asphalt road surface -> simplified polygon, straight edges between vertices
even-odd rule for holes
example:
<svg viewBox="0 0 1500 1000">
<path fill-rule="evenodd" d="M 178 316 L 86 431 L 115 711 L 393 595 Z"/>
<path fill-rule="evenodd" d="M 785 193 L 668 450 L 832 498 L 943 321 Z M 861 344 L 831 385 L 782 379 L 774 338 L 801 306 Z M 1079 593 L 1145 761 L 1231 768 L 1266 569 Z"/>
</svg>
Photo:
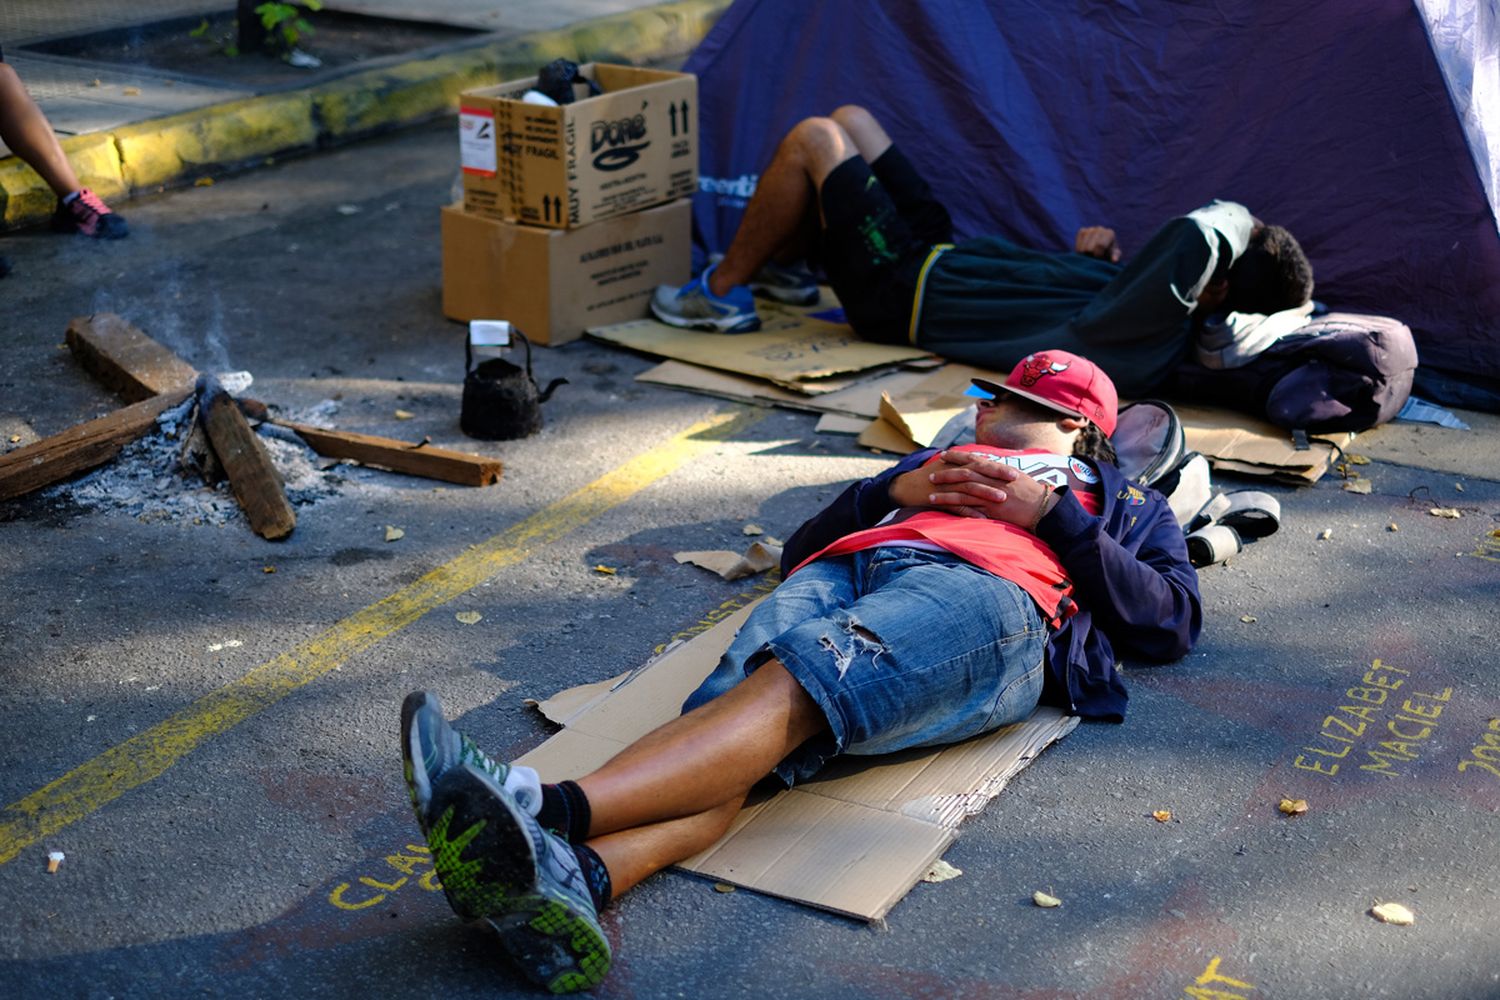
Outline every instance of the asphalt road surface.
<svg viewBox="0 0 1500 1000">
<path fill-rule="evenodd" d="M 433 886 L 402 787 L 396 735 L 400 698 L 415 687 L 438 690 L 461 726 L 501 757 L 523 753 L 553 730 L 525 701 L 618 673 L 755 589 L 673 561 L 676 550 L 743 548 L 747 523 L 783 538 L 846 482 L 889 461 L 814 430 L 811 416 L 749 408 L 632 381 L 652 361 L 588 341 L 537 352 L 538 379 L 566 376 L 538 436 L 515 443 L 471 442 L 458 432 L 463 330 L 440 316 L 438 218 L 457 171 L 450 122 L 123 204 L 134 234 L 114 245 L 32 231 L 0 241 L 16 272 L 1 283 L 0 432 L 22 444 L 118 406 L 59 346 L 71 316 L 115 310 L 204 370 L 252 372 L 254 395 L 293 413 L 320 412 L 342 429 L 420 439 L 502 458 L 504 480 L 483 490 L 309 462 L 291 539 L 271 544 L 175 468 L 170 445 L 129 453 L 112 480 L 85 480 L 0 506 L 0 705 L 5 723 L 0 791 L 0 980 L 8 997 L 532 996 L 485 931 L 458 924 Z M 1336 475 L 1311 488 L 1270 487 L 1285 507 L 1281 531 L 1202 575 L 1209 622 L 1200 646 L 1180 664 L 1127 671 L 1133 694 L 1125 725 L 1084 725 L 1044 754 L 963 830 L 947 857 L 962 876 L 916 887 L 879 928 L 674 872 L 657 875 L 603 917 L 617 957 L 599 997 L 1499 997 L 1500 680 L 1496 667 L 1500 420 L 1472 414 L 1472 433 L 1399 425 L 1360 437 L 1370 495 L 1341 490 Z M 422 580 L 482 550 L 494 568 L 440 598 L 422 597 Z M 1368 911 L 1386 900 L 1410 907 L 1414 926 L 1382 925 Z M 652 470 L 622 486 L 609 473 L 645 454 Z M 1310 803 L 1299 818 L 1277 812 L 1284 795 Z M 1056 910 L 1030 904 L 1038 888 L 1064 900 Z M 567 499 L 604 479 L 592 507 Z M 55 875 L 44 870 L 51 850 L 67 854 Z"/>
</svg>

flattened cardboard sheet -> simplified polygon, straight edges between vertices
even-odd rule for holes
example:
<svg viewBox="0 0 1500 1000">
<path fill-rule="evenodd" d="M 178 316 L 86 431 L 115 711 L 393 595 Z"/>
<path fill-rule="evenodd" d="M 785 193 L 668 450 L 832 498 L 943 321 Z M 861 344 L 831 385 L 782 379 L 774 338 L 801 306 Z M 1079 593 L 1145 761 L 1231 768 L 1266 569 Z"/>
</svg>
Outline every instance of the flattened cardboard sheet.
<svg viewBox="0 0 1500 1000">
<path fill-rule="evenodd" d="M 815 316 L 769 303 L 758 303 L 763 325 L 759 332 L 740 334 L 717 334 L 677 328 L 649 319 L 591 328 L 587 332 L 596 338 L 650 354 L 787 384 L 861 371 L 929 356 L 927 352 L 913 348 L 868 343 L 858 338 L 849 326 L 819 319 Z"/>
<path fill-rule="evenodd" d="M 902 431 L 897 428 L 882 416 L 870 422 L 856 439 L 861 446 L 880 452 L 905 455 L 917 450 L 921 447 Z"/>
<path fill-rule="evenodd" d="M 757 405 L 773 405 L 810 412 L 831 413 L 866 420 L 878 415 L 882 392 L 899 392 L 920 382 L 927 373 L 900 369 L 871 371 L 852 377 L 791 383 L 788 387 L 765 380 L 669 359 L 636 376 L 637 381 L 647 382 Z"/>
<path fill-rule="evenodd" d="M 927 447 L 952 417 L 975 403 L 973 398 L 965 395 L 973 377 L 978 377 L 1004 383 L 1005 375 L 960 364 L 950 364 L 900 392 L 884 394 L 879 413 L 892 427 L 920 446 Z"/>
<path fill-rule="evenodd" d="M 1206 455 L 1216 470 L 1273 477 L 1298 484 L 1314 483 L 1330 468 L 1339 448 L 1345 448 L 1356 438 L 1353 432 L 1318 435 L 1307 450 L 1296 449 L 1289 431 L 1246 415 L 1196 406 L 1173 404 L 1184 426 L 1188 448 Z"/>
<path fill-rule="evenodd" d="M 747 888 L 866 920 L 880 920 L 911 888 L 953 841 L 958 823 L 978 811 L 1047 745 L 1071 731 L 1079 720 L 1044 707 L 1026 721 L 953 747 L 878 757 L 839 759 L 812 781 L 748 805 L 721 841 L 678 867 Z M 752 604 L 625 678 L 593 685 L 577 699 L 551 698 L 541 706 L 557 708 L 566 728 L 520 760 L 551 781 L 578 777 L 599 766 L 633 740 L 676 716 L 683 700 L 711 670 L 752 608 Z"/>
<path fill-rule="evenodd" d="M 815 426 L 816 433 L 827 434 L 857 435 L 863 432 L 869 423 L 868 418 L 847 416 L 835 413 L 823 413 Z"/>
</svg>

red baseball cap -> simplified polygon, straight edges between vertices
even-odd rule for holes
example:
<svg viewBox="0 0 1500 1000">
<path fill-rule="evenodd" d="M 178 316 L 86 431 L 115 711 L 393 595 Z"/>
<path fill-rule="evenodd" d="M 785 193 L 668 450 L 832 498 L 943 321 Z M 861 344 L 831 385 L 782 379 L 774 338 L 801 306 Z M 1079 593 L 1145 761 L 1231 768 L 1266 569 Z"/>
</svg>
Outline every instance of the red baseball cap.
<svg viewBox="0 0 1500 1000">
<path fill-rule="evenodd" d="M 1112 435 L 1116 427 L 1118 404 L 1117 392 L 1111 380 L 1098 366 L 1084 358 L 1062 350 L 1048 350 L 1034 353 L 1022 359 L 1013 369 L 1003 385 L 979 378 L 971 379 L 974 385 L 996 397 L 1009 392 L 1062 413 L 1086 418 L 1098 426 L 1106 436 Z"/>
</svg>

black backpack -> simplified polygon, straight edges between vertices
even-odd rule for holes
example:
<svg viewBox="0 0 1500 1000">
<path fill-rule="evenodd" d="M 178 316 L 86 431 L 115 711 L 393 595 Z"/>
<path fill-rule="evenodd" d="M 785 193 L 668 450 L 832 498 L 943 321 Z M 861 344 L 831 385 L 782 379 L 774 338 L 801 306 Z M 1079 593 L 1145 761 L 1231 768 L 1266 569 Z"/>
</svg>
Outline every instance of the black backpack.
<svg viewBox="0 0 1500 1000">
<path fill-rule="evenodd" d="M 1192 361 L 1179 366 L 1162 392 L 1179 400 L 1235 409 L 1260 416 L 1281 427 L 1317 433 L 1363 430 L 1391 420 L 1408 400 L 1418 360 L 1410 328 L 1389 317 L 1345 313 L 1327 313 L 1280 340 L 1242 367 L 1215 371 Z"/>
</svg>

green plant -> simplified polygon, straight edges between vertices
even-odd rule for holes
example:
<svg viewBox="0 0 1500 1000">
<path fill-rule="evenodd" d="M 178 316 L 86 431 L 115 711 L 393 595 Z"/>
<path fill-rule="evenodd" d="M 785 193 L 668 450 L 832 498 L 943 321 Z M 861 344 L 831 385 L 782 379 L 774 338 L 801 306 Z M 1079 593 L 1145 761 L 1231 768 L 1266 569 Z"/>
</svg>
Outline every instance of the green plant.
<svg viewBox="0 0 1500 1000">
<path fill-rule="evenodd" d="M 267 34 L 278 42 L 279 46 L 288 50 L 294 48 L 302 37 L 313 33 L 314 29 L 302 15 L 304 10 L 315 13 L 323 8 L 322 0 L 300 0 L 296 3 L 273 0 L 254 7 L 254 12 L 258 15 Z"/>
<path fill-rule="evenodd" d="M 233 31 L 221 34 L 210 34 L 212 26 L 208 18 L 203 18 L 198 26 L 188 32 L 189 37 L 206 39 L 214 49 L 231 58 L 239 55 L 239 49 Z"/>
</svg>

